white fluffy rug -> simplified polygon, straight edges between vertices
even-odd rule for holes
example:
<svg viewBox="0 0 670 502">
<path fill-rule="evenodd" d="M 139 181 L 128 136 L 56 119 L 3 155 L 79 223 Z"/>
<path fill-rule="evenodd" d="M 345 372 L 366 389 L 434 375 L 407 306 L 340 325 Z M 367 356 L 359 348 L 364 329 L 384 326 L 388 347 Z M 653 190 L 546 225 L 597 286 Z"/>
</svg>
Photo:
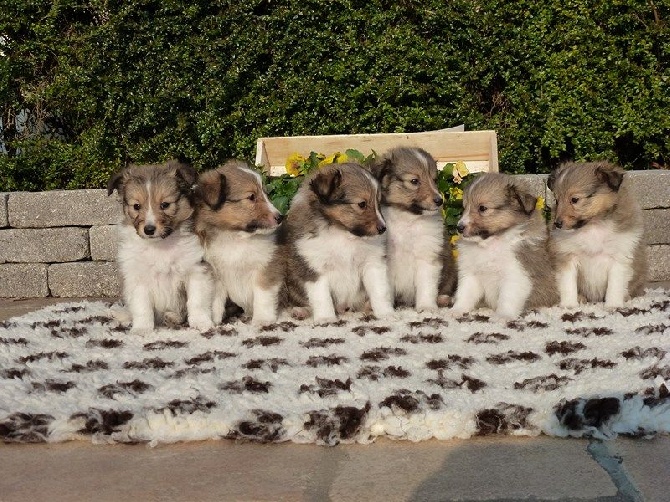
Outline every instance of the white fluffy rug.
<svg viewBox="0 0 670 502">
<path fill-rule="evenodd" d="M 352 313 L 333 325 L 319 326 L 287 319 L 261 330 L 238 320 L 203 333 L 190 329 L 162 329 L 144 337 L 131 334 L 112 314 L 117 307 L 100 302 L 59 305 L 0 323 L 0 435 L 5 441 L 32 442 L 87 439 L 99 442 L 169 442 L 215 438 L 239 438 L 259 441 L 331 444 L 372 441 L 379 436 L 410 440 L 462 438 L 485 434 L 580 436 L 608 438 L 621 434 L 639 436 L 670 432 L 670 299 L 667 291 L 655 290 L 612 313 L 592 304 L 573 310 L 554 308 L 531 313 L 517 321 L 506 323 L 491 321 L 486 310 L 455 320 L 444 310 L 429 316 L 402 310 L 395 321 L 379 320 Z"/>
</svg>

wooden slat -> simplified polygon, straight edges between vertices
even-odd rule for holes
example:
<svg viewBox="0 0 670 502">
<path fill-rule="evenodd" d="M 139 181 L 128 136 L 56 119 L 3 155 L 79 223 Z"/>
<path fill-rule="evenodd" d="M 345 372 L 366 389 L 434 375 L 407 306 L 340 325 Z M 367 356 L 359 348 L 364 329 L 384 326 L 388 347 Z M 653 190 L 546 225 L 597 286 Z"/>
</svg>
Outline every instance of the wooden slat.
<svg viewBox="0 0 670 502">
<path fill-rule="evenodd" d="M 394 147 L 406 146 L 423 148 L 431 154 L 440 165 L 449 162 L 464 161 L 471 172 L 487 171 L 498 172 L 497 143 L 495 131 L 479 131 L 457 132 L 441 130 L 417 133 L 399 133 L 282 137 L 260 138 L 257 143 L 257 153 L 256 162 L 274 175 L 283 174 L 286 158 L 295 153 L 307 156 L 313 151 L 329 155 L 336 152 L 343 152 L 349 148 L 358 150 L 366 156 L 374 150 L 379 155 Z"/>
</svg>

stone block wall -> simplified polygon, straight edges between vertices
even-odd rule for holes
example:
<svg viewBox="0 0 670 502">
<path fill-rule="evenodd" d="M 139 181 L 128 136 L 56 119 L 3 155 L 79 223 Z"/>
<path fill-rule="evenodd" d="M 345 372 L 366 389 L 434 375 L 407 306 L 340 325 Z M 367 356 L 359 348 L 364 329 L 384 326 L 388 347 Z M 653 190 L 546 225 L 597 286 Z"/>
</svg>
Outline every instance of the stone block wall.
<svg viewBox="0 0 670 502">
<path fill-rule="evenodd" d="M 117 297 L 120 293 L 120 283 L 115 263 L 116 251 L 116 223 L 120 220 L 121 210 L 117 195 L 108 197 L 105 190 L 74 190 L 66 191 L 0 193 L 0 298 L 59 297 Z M 670 281 L 670 171 L 630 171 L 627 176 L 644 210 L 646 239 L 649 245 L 650 281 Z M 546 190 L 546 175 L 520 175 L 519 178 L 529 185 L 535 194 L 551 199 L 551 193 Z"/>
<path fill-rule="evenodd" d="M 20 298 L 29 297 L 117 297 L 121 290 L 115 262 L 116 250 L 115 223 L 120 219 L 121 208 L 116 195 L 108 197 L 105 190 L 59 190 L 46 192 L 21 192 L 0 194 L 0 297 Z"/>
</svg>

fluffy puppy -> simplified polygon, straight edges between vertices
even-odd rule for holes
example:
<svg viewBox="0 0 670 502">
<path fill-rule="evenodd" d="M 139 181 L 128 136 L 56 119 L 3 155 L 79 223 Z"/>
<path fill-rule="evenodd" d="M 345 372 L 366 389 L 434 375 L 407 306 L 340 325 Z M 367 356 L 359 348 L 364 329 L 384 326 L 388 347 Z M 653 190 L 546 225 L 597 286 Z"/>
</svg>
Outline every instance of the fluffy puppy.
<svg viewBox="0 0 670 502">
<path fill-rule="evenodd" d="M 418 310 L 435 310 L 438 306 L 447 306 L 456 286 L 457 275 L 451 247 L 441 213 L 443 199 L 437 188 L 437 165 L 429 153 L 422 149 L 401 147 L 391 150 L 372 164 L 371 171 L 380 183 L 382 195 L 382 211 L 387 223 L 387 254 L 390 283 L 396 303 L 414 306 Z"/>
<path fill-rule="evenodd" d="M 553 228 L 551 234 L 551 250 L 557 266 L 557 278 L 561 306 L 573 307 L 578 304 L 580 296 L 588 302 L 604 302 L 607 307 L 614 308 L 621 307 L 627 299 L 643 293 L 647 272 L 646 248 L 643 238 L 642 211 L 629 190 L 623 169 L 607 162 L 565 163 L 551 174 L 547 184 L 556 197 Z"/>
<path fill-rule="evenodd" d="M 464 196 L 464 213 L 457 226 L 462 236 L 457 245 L 459 250 L 458 283 L 453 309 L 454 313 L 459 314 L 472 310 L 482 301 L 491 308 L 502 318 L 514 318 L 520 316 L 524 309 L 553 305 L 559 301 L 548 252 L 548 232 L 542 215 L 536 208 L 536 197 L 531 195 L 508 175 L 495 173 L 480 174 L 466 190 Z"/>
<path fill-rule="evenodd" d="M 281 254 L 286 261 L 286 292 L 288 305 L 300 307 L 310 307 L 315 321 L 322 322 L 336 319 L 336 312 L 362 309 L 368 298 L 373 312 L 378 317 L 390 315 L 393 311 L 385 258 L 386 242 L 385 235 L 386 223 L 380 211 L 380 193 L 377 182 L 370 173 L 357 164 L 345 163 L 328 165 L 309 175 L 304 181 L 294 199 L 279 233 L 282 249 Z"/>
<path fill-rule="evenodd" d="M 211 302 L 212 282 L 209 267 L 203 260 L 203 249 L 193 230 L 193 218 L 194 208 L 193 191 L 196 174 L 191 166 L 173 161 L 164 164 L 154 165 L 130 166 L 112 176 L 108 184 L 108 194 L 118 191 L 122 202 L 124 219 L 119 228 L 118 262 L 123 281 L 123 294 L 126 306 L 130 311 L 133 329 L 139 331 L 153 330 L 156 322 L 172 325 L 182 324 L 187 317 L 190 326 L 200 329 L 208 329 L 213 325 L 211 314 Z"/>
<path fill-rule="evenodd" d="M 282 219 L 282 215 L 272 204 L 265 193 L 261 176 L 243 161 L 232 160 L 214 170 L 201 174 L 198 183 L 198 199 L 196 217 L 196 233 L 201 237 L 205 251 L 205 258 L 213 268 L 215 276 L 215 291 L 213 303 L 213 317 L 216 323 L 221 321 L 225 310 L 226 300 L 230 299 L 252 317 L 252 322 L 259 324 L 274 322 L 277 317 L 278 295 L 283 275 L 281 267 L 275 262 L 276 245 L 275 232 Z"/>
</svg>

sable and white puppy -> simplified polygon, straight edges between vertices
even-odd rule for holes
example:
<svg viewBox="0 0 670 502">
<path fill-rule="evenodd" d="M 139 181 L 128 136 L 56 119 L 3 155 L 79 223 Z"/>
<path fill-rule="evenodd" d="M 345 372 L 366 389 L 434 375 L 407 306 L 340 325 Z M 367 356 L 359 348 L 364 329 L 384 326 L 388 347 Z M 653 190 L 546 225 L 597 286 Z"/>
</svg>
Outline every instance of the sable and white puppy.
<svg viewBox="0 0 670 502">
<path fill-rule="evenodd" d="M 346 163 L 326 165 L 306 178 L 295 197 L 279 232 L 283 257 L 286 261 L 286 290 L 289 306 L 310 307 L 315 321 L 322 322 L 336 319 L 336 312 L 362 309 L 368 299 L 373 312 L 378 317 L 392 315 L 393 308 L 387 273 L 386 258 L 386 223 L 380 211 L 380 193 L 377 182 L 370 173 L 357 164 Z"/>
<path fill-rule="evenodd" d="M 612 308 L 621 307 L 626 300 L 643 293 L 647 272 L 646 248 L 643 238 L 642 211 L 629 190 L 623 169 L 607 162 L 565 163 L 551 174 L 547 184 L 556 197 L 553 228 L 551 234 L 551 250 L 556 263 L 561 306 L 572 307 L 578 305 L 580 296 L 588 302 L 605 302 L 606 306 Z"/>
<path fill-rule="evenodd" d="M 258 324 L 275 322 L 277 318 L 278 296 L 283 277 L 282 268 L 275 260 L 276 249 L 275 232 L 282 219 L 282 215 L 272 204 L 265 193 L 261 176 L 244 162 L 233 160 L 214 170 L 201 174 L 198 183 L 198 206 L 196 214 L 196 233 L 201 237 L 205 250 L 205 259 L 212 265 L 215 276 L 215 292 L 213 304 L 213 317 L 216 323 L 221 321 L 225 310 L 226 300 L 230 299 L 252 317 L 252 322 Z"/>
<path fill-rule="evenodd" d="M 382 211 L 387 223 L 387 254 L 390 283 L 396 303 L 414 306 L 418 310 L 435 310 L 438 306 L 447 306 L 456 287 L 457 275 L 451 247 L 441 213 L 443 199 L 437 188 L 437 166 L 430 154 L 423 149 L 400 147 L 391 150 L 372 164 L 371 170 L 380 183 L 382 195 Z"/>
<path fill-rule="evenodd" d="M 123 280 L 123 294 L 126 306 L 130 311 L 133 329 L 139 331 L 152 330 L 156 322 L 171 325 L 179 325 L 187 318 L 190 326 L 200 329 L 212 328 L 211 305 L 212 281 L 209 267 L 203 260 L 203 250 L 198 238 L 193 231 L 194 195 L 195 171 L 191 166 L 172 161 L 165 164 L 137 166 L 133 165 L 113 175 L 108 184 L 109 196 L 116 188 L 122 200 L 124 219 L 119 228 L 118 262 Z"/>
<path fill-rule="evenodd" d="M 548 253 L 548 231 L 540 211 L 536 210 L 536 198 L 530 194 L 509 175 L 494 173 L 480 174 L 466 190 L 464 196 L 464 213 L 458 224 L 458 229 L 462 236 L 457 245 L 459 250 L 458 283 L 453 309 L 454 313 L 459 314 L 473 310 L 482 301 L 503 318 L 516 318 L 526 309 L 553 305 L 558 302 L 555 279 Z"/>
</svg>

